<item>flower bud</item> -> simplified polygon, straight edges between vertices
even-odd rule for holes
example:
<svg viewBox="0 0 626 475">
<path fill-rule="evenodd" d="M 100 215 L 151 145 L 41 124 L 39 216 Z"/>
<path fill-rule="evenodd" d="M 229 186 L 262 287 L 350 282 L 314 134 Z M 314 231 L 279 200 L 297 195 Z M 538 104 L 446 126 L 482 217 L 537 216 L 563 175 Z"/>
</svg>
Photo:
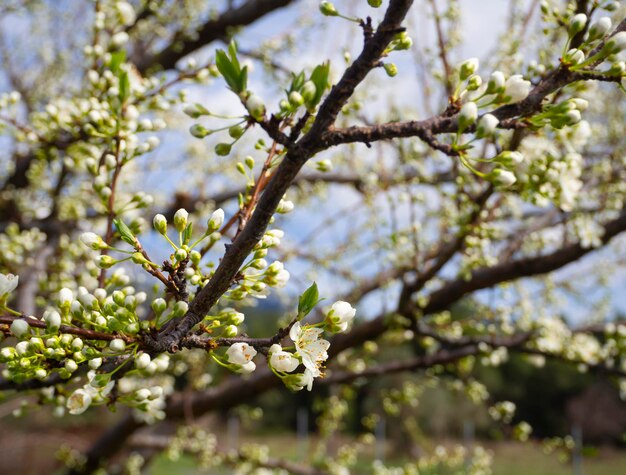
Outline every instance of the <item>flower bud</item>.
<svg viewBox="0 0 626 475">
<path fill-rule="evenodd" d="M 327 1 L 322 1 L 320 4 L 319 9 L 322 14 L 326 16 L 338 16 L 339 14 L 335 7 L 331 2 Z"/>
<path fill-rule="evenodd" d="M 178 249 L 175 253 L 175 258 L 178 262 L 182 261 L 186 259 L 188 255 L 187 251 L 181 248 L 182 249 Z"/>
<path fill-rule="evenodd" d="M 244 134 L 245 130 L 242 126 L 238 125 L 233 125 L 235 126 L 231 126 L 228 130 L 229 136 L 234 139 L 238 139 Z"/>
<path fill-rule="evenodd" d="M 476 58 L 472 58 L 463 62 L 460 67 L 459 72 L 459 76 L 461 81 L 465 80 L 475 73 L 478 68 L 479 64 L 479 60 Z"/>
<path fill-rule="evenodd" d="M 476 133 L 476 138 L 481 138 L 493 135 L 499 122 L 497 118 L 491 114 L 484 114 L 480 119 L 477 126 Z"/>
<path fill-rule="evenodd" d="M 381 6 L 382 4 L 382 0 L 367 0 L 369 5 L 374 8 L 377 8 Z"/>
<path fill-rule="evenodd" d="M 523 162 L 524 157 L 521 152 L 515 151 L 504 151 L 497 156 L 494 160 L 494 162 L 499 163 L 505 167 L 510 169 L 514 168 Z"/>
<path fill-rule="evenodd" d="M 210 218 L 207 223 L 207 230 L 209 234 L 221 228 L 224 221 L 224 211 L 220 208 L 213 212 Z"/>
<path fill-rule="evenodd" d="M 317 89 L 315 85 L 312 81 L 308 80 L 304 84 L 301 92 L 302 96 L 307 103 L 308 103 L 312 102 L 315 98 L 317 93 Z"/>
<path fill-rule="evenodd" d="M 96 258 L 96 264 L 99 268 L 103 269 L 107 269 L 113 266 L 117 261 L 117 260 L 107 255 L 101 255 Z"/>
<path fill-rule="evenodd" d="M 508 187 L 514 184 L 517 180 L 514 174 L 508 170 L 500 169 L 494 169 L 489 175 L 489 179 L 496 185 L 504 187 Z"/>
<path fill-rule="evenodd" d="M 156 231 L 157 230 L 161 235 L 165 235 L 167 231 L 167 220 L 164 215 L 160 214 L 158 214 L 154 216 L 153 221 L 153 225 Z"/>
<path fill-rule="evenodd" d="M 117 338 L 110 341 L 109 346 L 110 349 L 115 352 L 122 352 L 125 350 L 126 346 L 124 340 Z"/>
<path fill-rule="evenodd" d="M 211 134 L 211 131 L 199 124 L 195 124 L 190 127 L 189 131 L 192 136 L 199 139 L 202 139 L 207 136 Z"/>
<path fill-rule="evenodd" d="M 620 52 L 626 48 L 626 31 L 620 31 L 620 32 L 611 37 L 606 43 L 602 50 L 605 55 L 616 54 Z"/>
<path fill-rule="evenodd" d="M 160 314 L 166 309 L 167 305 L 166 301 L 162 298 L 157 298 L 152 302 L 151 307 L 156 314 Z"/>
<path fill-rule="evenodd" d="M 20 338 L 24 336 L 29 333 L 30 327 L 28 323 L 23 319 L 20 318 L 13 321 L 10 326 L 11 333 L 16 337 Z"/>
<path fill-rule="evenodd" d="M 570 21 L 568 28 L 568 32 L 570 37 L 572 37 L 584 30 L 585 26 L 587 22 L 587 17 L 584 13 L 580 13 L 575 15 Z"/>
<path fill-rule="evenodd" d="M 237 336 L 238 332 L 238 328 L 234 325 L 229 325 L 224 328 L 223 335 L 223 337 L 227 338 L 231 338 Z"/>
<path fill-rule="evenodd" d="M 214 149 L 215 153 L 219 156 L 226 156 L 231 153 L 232 145 L 228 143 L 227 143 L 217 143 Z"/>
<path fill-rule="evenodd" d="M 593 41 L 599 39 L 603 37 L 607 34 L 610 29 L 612 25 L 611 19 L 608 17 L 601 17 L 589 27 L 589 34 L 588 41 Z"/>
<path fill-rule="evenodd" d="M 69 307 L 74 299 L 73 294 L 71 290 L 67 288 L 64 288 L 60 290 L 59 295 L 59 305 L 63 308 L 69 308 Z"/>
<path fill-rule="evenodd" d="M 470 91 L 474 91 L 479 89 L 482 84 L 482 78 L 478 75 L 473 75 L 468 79 L 468 83 L 467 88 Z"/>
<path fill-rule="evenodd" d="M 506 81 L 504 74 L 500 71 L 496 71 L 492 73 L 488 82 L 487 88 L 485 92 L 487 94 L 497 94 L 504 91 Z"/>
<path fill-rule="evenodd" d="M 290 104 L 295 108 L 299 107 L 304 104 L 304 99 L 302 95 L 298 92 L 296 91 L 292 91 L 289 95 L 288 99 Z"/>
<path fill-rule="evenodd" d="M 149 354 L 145 353 L 140 353 L 135 359 L 135 366 L 139 369 L 144 369 L 150 364 L 151 360 L 151 358 Z"/>
<path fill-rule="evenodd" d="M 183 232 L 187 225 L 188 216 L 188 212 L 185 209 L 181 208 L 175 214 L 173 219 L 174 221 L 174 225 L 175 227 L 178 232 Z"/>
<path fill-rule="evenodd" d="M 392 77 L 396 76 L 398 72 L 397 67 L 394 63 L 385 63 L 384 66 L 385 71 L 388 76 Z"/>
<path fill-rule="evenodd" d="M 43 318 L 46 323 L 48 330 L 52 332 L 57 332 L 61 324 L 61 315 L 55 310 L 46 310 L 44 314 Z"/>
<path fill-rule="evenodd" d="M 472 102 L 466 102 L 461 108 L 458 119 L 458 128 L 461 133 L 469 126 L 473 124 L 476 120 L 478 115 L 478 109 L 476 103 Z"/>
<path fill-rule="evenodd" d="M 266 111 L 265 106 L 263 100 L 257 95 L 253 94 L 246 100 L 246 108 L 250 114 L 255 120 L 259 121 L 263 121 Z"/>
</svg>

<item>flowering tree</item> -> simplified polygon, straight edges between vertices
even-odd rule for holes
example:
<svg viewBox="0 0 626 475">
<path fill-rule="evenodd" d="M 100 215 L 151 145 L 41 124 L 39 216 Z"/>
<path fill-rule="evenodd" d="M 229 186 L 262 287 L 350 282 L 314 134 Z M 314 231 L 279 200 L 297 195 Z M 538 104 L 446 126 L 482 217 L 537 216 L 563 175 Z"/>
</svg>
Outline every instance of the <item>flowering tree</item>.
<svg viewBox="0 0 626 475">
<path fill-rule="evenodd" d="M 177 436 L 154 439 L 149 449 L 192 452 L 207 464 L 235 464 L 248 471 L 264 468 L 300 473 L 344 473 L 362 443 L 297 464 L 251 449 L 219 454 L 212 436 L 182 422 L 187 409 L 197 416 L 238 406 L 268 389 L 283 386 L 290 392 L 350 384 L 395 373 L 424 372 L 433 385 L 450 383 L 476 400 L 489 399 L 482 385 L 471 376 L 474 365 L 498 365 L 513 351 L 539 367 L 547 357 L 624 377 L 626 326 L 611 323 L 612 311 L 593 297 L 583 302 L 590 321 L 572 323 L 561 317 L 578 294 L 604 288 L 611 295 L 610 277 L 623 261 L 617 236 L 625 230 L 626 138 L 624 116 L 626 9 L 617 2 L 584 0 L 513 2 L 507 31 L 485 65 L 475 58 L 458 61 L 460 16 L 457 2 L 396 0 L 315 4 L 293 0 L 190 2 L 97 0 L 89 2 L 35 0 L 5 3 L 1 49 L 6 92 L 0 99 L 3 145 L 0 190 L 0 388 L 11 400 L 31 393 L 58 416 L 72 417 L 99 405 L 130 407 L 85 453 L 66 456 L 71 473 L 92 473 L 119 452 L 130 453 L 133 433 L 164 420 L 181 422 Z M 279 325 L 257 334 L 247 330 L 253 304 L 282 288 L 285 307 Z M 467 466 L 462 452 L 430 455 L 404 467 L 407 474 L 426 467 Z M 310 43 L 338 24 L 352 37 L 324 57 Z M 410 384 L 383 397 L 387 410 L 414 403 L 422 388 Z M 277 33 L 246 31 L 277 10 L 286 13 L 290 25 Z M 333 398 L 323 411 L 325 433 L 331 433 L 345 411 L 345 401 Z M 505 401 L 491 401 L 493 418 L 510 423 L 514 407 Z M 469 317 L 455 320 L 449 310 L 461 301 L 470 306 Z M 404 357 L 388 361 L 378 356 L 388 347 L 407 349 Z M 488 465 L 488 456 L 477 449 L 470 463 L 477 471 Z M 399 105 L 378 100 L 398 83 Z M 174 378 L 182 372 L 194 373 L 183 390 L 175 389 Z M 513 432 L 528 438 L 529 425 L 521 422 Z"/>
</svg>

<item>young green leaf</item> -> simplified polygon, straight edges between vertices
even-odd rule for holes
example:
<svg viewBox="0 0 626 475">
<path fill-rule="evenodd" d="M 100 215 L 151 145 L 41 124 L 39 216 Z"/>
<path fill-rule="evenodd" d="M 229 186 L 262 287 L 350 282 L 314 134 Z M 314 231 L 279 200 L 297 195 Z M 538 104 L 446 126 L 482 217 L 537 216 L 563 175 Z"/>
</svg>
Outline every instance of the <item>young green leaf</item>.
<svg viewBox="0 0 626 475">
<path fill-rule="evenodd" d="M 129 227 L 125 223 L 119 219 L 114 219 L 113 222 L 122 240 L 134 247 L 135 247 L 136 243 L 136 239 Z"/>
<path fill-rule="evenodd" d="M 319 299 L 319 295 L 318 288 L 315 282 L 300 296 L 298 306 L 298 316 L 300 319 L 310 313 L 313 309 L 322 299 Z"/>
</svg>

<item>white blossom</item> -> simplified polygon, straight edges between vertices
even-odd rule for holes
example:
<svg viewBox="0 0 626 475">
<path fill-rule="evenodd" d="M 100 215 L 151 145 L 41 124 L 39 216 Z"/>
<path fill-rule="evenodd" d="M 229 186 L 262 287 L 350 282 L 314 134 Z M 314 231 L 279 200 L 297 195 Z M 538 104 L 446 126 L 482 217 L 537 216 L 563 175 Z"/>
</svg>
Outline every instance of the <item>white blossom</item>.
<svg viewBox="0 0 626 475">
<path fill-rule="evenodd" d="M 239 342 L 231 345 L 226 352 L 227 358 L 229 362 L 235 364 L 240 365 L 244 365 L 251 361 L 256 356 L 257 352 L 253 347 L 245 343 Z"/>
<path fill-rule="evenodd" d="M 298 359 L 293 356 L 290 352 L 283 351 L 281 346 L 278 344 L 274 344 L 269 348 L 270 362 L 271 365 L 275 370 L 289 373 L 293 371 L 298 367 L 299 363 Z"/>
<path fill-rule="evenodd" d="M 302 326 L 300 322 L 296 322 L 290 330 L 289 335 L 294 342 L 297 350 L 297 354 L 300 356 L 305 367 L 310 370 L 315 378 L 321 375 L 320 368 L 328 357 L 327 351 L 330 345 L 329 342 L 321 338 L 322 329 L 309 326 Z"/>
<path fill-rule="evenodd" d="M 92 396 L 88 392 L 81 388 L 73 392 L 67 401 L 67 407 L 70 413 L 70 414 L 77 415 L 83 413 L 91 405 L 92 401 Z"/>
</svg>

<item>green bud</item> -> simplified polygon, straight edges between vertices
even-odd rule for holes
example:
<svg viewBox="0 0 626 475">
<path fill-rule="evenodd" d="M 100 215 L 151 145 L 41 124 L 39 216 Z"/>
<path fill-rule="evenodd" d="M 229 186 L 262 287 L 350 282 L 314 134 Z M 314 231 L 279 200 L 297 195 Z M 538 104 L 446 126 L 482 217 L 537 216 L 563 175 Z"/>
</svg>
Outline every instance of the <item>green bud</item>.
<svg viewBox="0 0 626 475">
<path fill-rule="evenodd" d="M 339 14 L 335 7 L 331 2 L 327 1 L 322 1 L 320 4 L 319 9 L 322 14 L 326 16 L 338 16 Z"/>
<path fill-rule="evenodd" d="M 175 253 L 175 259 L 180 262 L 187 258 L 187 251 L 186 251 L 183 249 L 178 249 Z"/>
<path fill-rule="evenodd" d="M 232 145 L 227 143 L 218 143 L 215 147 L 215 153 L 219 156 L 227 156 L 231 151 Z"/>
<path fill-rule="evenodd" d="M 308 80 L 304 84 L 301 91 L 302 96 L 304 100 L 308 103 L 312 102 L 315 98 L 317 93 L 317 89 L 315 85 L 312 81 Z"/>
<path fill-rule="evenodd" d="M 292 91 L 289 95 L 289 103 L 295 108 L 299 107 L 304 104 L 304 99 L 302 95 L 298 92 L 296 91 Z"/>
<path fill-rule="evenodd" d="M 382 0 L 367 0 L 369 5 L 374 8 L 379 8 L 382 4 Z"/>
<path fill-rule="evenodd" d="M 239 125 L 235 125 L 231 127 L 230 127 L 228 131 L 229 135 L 234 139 L 238 139 L 239 138 L 244 134 L 245 130 L 245 128 Z"/>
<path fill-rule="evenodd" d="M 385 63 L 384 66 L 385 71 L 389 77 L 393 77 L 396 76 L 398 71 L 396 65 L 393 63 Z"/>
<path fill-rule="evenodd" d="M 190 127 L 189 131 L 192 136 L 196 138 L 201 139 L 211 134 L 212 132 L 201 125 L 199 124 L 195 124 Z"/>
<path fill-rule="evenodd" d="M 173 219 L 175 228 L 179 232 L 183 232 L 187 225 L 188 217 L 188 213 L 185 209 L 181 208 L 175 214 Z"/>
</svg>

